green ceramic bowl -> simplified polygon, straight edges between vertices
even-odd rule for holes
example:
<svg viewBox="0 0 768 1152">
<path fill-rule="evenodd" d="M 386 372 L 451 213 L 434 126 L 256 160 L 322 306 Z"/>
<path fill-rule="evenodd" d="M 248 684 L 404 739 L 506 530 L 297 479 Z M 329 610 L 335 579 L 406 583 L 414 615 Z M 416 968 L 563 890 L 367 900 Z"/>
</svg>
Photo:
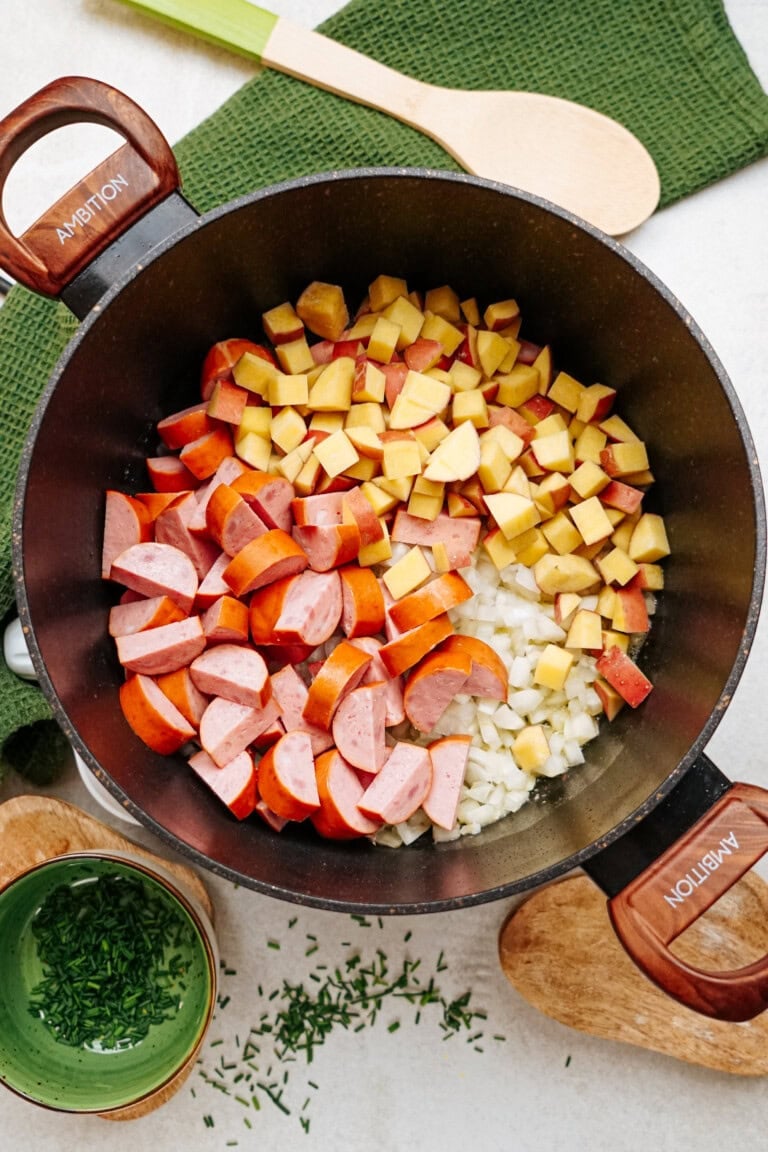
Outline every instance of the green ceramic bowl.
<svg viewBox="0 0 768 1152">
<path fill-rule="evenodd" d="M 19 1095 L 42 1106 L 59 1111 L 106 1113 L 143 1101 L 165 1087 L 194 1056 L 202 1042 L 215 1008 L 218 959 L 213 931 L 203 911 L 177 887 L 169 874 L 154 869 L 135 857 L 114 853 L 79 853 L 58 857 L 28 869 L 0 891 L 0 1082 Z M 66 1009 L 66 1019 L 74 1018 L 70 1042 L 77 1031 L 90 1033 L 78 1043 L 63 1042 L 61 1032 L 71 1025 L 48 1023 L 32 1003 L 41 1000 L 40 987 L 53 970 L 40 927 L 54 899 L 65 899 L 68 908 L 92 898 L 93 886 L 101 884 L 101 895 L 130 890 L 132 901 L 140 901 L 141 911 L 148 905 L 170 925 L 160 967 L 171 975 L 160 978 L 169 986 L 161 1021 L 151 1024 L 142 1038 L 135 1033 L 116 1042 L 102 1043 L 104 1010 L 78 991 L 73 1008 Z M 61 1002 L 47 984 L 41 1003 L 53 1009 Z M 73 932 L 72 955 L 82 951 L 82 932 Z M 90 937 L 98 938 L 103 921 L 97 918 Z M 133 979 L 133 972 L 117 981 L 120 989 Z M 81 1021 L 95 1017 L 97 1023 L 81 1029 Z M 129 915 L 120 908 L 121 924 Z"/>
</svg>

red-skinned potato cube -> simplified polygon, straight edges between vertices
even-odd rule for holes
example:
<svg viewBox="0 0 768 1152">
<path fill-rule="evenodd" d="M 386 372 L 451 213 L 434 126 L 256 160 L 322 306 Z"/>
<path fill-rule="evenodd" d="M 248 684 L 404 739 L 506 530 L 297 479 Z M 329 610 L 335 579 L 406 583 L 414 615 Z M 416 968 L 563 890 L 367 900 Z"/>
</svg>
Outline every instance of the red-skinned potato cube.
<svg viewBox="0 0 768 1152">
<path fill-rule="evenodd" d="M 638 587 L 615 588 L 614 609 L 612 623 L 616 630 L 627 633 L 646 633 L 649 629 L 649 620 L 646 604 L 642 590 Z"/>
<path fill-rule="evenodd" d="M 634 708 L 638 707 L 647 697 L 653 686 L 634 661 L 618 647 L 613 644 L 598 659 L 596 665 L 597 672 L 618 692 L 624 701 Z"/>
</svg>

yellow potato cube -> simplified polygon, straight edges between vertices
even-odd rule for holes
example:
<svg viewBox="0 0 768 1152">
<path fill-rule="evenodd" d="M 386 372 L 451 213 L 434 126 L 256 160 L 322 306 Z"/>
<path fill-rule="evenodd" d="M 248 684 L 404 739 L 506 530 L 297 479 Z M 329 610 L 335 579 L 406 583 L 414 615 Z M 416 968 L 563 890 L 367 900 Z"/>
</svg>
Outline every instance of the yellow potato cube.
<svg viewBox="0 0 768 1152">
<path fill-rule="evenodd" d="M 361 491 L 373 508 L 376 513 L 380 518 L 393 509 L 398 502 L 397 497 L 386 491 L 374 483 L 363 482 L 361 486 Z"/>
<path fill-rule="evenodd" d="M 350 477 L 359 481 L 370 481 L 380 473 L 381 469 L 381 462 L 372 458 L 361 455 L 360 459 L 354 464 L 344 470 L 343 475 Z"/>
<path fill-rule="evenodd" d="M 513 468 L 507 481 L 503 487 L 503 491 L 515 492 L 529 499 L 534 499 L 531 483 L 521 466 L 518 465 Z"/>
<path fill-rule="evenodd" d="M 536 461 L 540 467 L 548 471 L 554 471 L 572 473 L 574 466 L 574 460 L 573 447 L 568 430 L 564 430 L 546 435 L 533 441 L 531 447 Z"/>
<path fill-rule="evenodd" d="M 380 404 L 384 403 L 386 387 L 386 377 L 383 371 L 370 361 L 366 361 L 361 376 L 353 378 L 352 401 L 356 403 L 365 402 L 374 402 Z"/>
<path fill-rule="evenodd" d="M 383 445 L 378 433 L 367 425 L 357 426 L 346 423 L 344 430 L 361 457 L 369 458 L 375 461 L 380 461 L 383 456 Z"/>
<path fill-rule="evenodd" d="M 509 542 L 499 528 L 485 534 L 482 542 L 486 552 L 497 570 L 500 571 L 512 563 L 516 562 L 517 556 L 513 543 Z"/>
<path fill-rule="evenodd" d="M 460 304 L 461 313 L 468 324 L 478 327 L 481 321 L 479 307 L 475 297 L 462 301 Z"/>
<path fill-rule="evenodd" d="M 448 376 L 453 392 L 469 391 L 476 388 L 482 379 L 482 373 L 476 368 L 460 360 L 454 360 L 448 371 Z"/>
<path fill-rule="evenodd" d="M 624 518 L 620 524 L 613 531 L 611 537 L 611 541 L 616 547 L 620 547 L 626 552 L 628 552 L 632 535 L 637 522 L 637 517 L 628 517 Z"/>
<path fill-rule="evenodd" d="M 549 399 L 572 414 L 577 412 L 579 401 L 581 396 L 585 390 L 585 386 L 566 372 L 561 371 L 556 376 L 547 394 Z"/>
<path fill-rule="evenodd" d="M 236 438 L 249 433 L 254 433 L 268 440 L 271 439 L 270 432 L 272 417 L 271 407 L 263 406 L 249 405 L 244 410 L 236 432 Z"/>
<path fill-rule="evenodd" d="M 539 772 L 549 757 L 550 751 L 546 735 L 541 725 L 528 725 L 519 732 L 512 743 L 511 750 L 517 766 L 523 771 L 534 774 Z"/>
<path fill-rule="evenodd" d="M 422 475 L 415 478 L 412 491 L 420 494 L 429 496 L 443 500 L 445 492 L 445 485 L 442 483 L 428 480 Z"/>
<path fill-rule="evenodd" d="M 497 400 L 499 404 L 517 408 L 539 392 L 540 377 L 533 365 L 516 364 L 511 370 L 498 378 L 498 385 Z"/>
<path fill-rule="evenodd" d="M 440 574 L 453 570 L 453 565 L 450 560 L 448 550 L 444 542 L 436 540 L 432 546 L 433 559 L 436 572 Z"/>
<path fill-rule="evenodd" d="M 432 575 L 432 571 L 420 546 L 414 546 L 398 561 L 384 573 L 382 579 L 392 597 L 397 600 L 416 589 Z"/>
<path fill-rule="evenodd" d="M 443 369 L 434 366 L 427 369 L 422 374 L 428 378 L 439 381 L 453 390 L 451 387 L 451 380 L 448 372 Z"/>
<path fill-rule="evenodd" d="M 553 434 L 565 431 L 569 431 L 568 425 L 562 415 L 557 412 L 553 412 L 552 414 L 538 421 L 534 428 L 534 439 L 537 440 Z"/>
<path fill-rule="evenodd" d="M 424 313 L 419 309 L 405 296 L 400 296 L 387 305 L 383 312 L 384 317 L 397 325 L 400 331 L 396 347 L 398 351 L 402 351 L 411 344 L 419 337 L 424 321 Z"/>
<path fill-rule="evenodd" d="M 561 511 L 554 515 L 543 524 L 541 530 L 553 550 L 561 555 L 572 552 L 581 545 L 582 539 L 578 530 L 565 511 Z"/>
<path fill-rule="evenodd" d="M 440 343 L 446 356 L 452 356 L 464 339 L 464 333 L 444 318 L 430 311 L 425 311 L 425 318 L 420 335 L 422 339 L 434 339 Z"/>
<path fill-rule="evenodd" d="M 458 323 L 461 317 L 459 298 L 455 291 L 448 284 L 427 290 L 425 297 L 425 309 L 434 313 L 452 323 Z"/>
<path fill-rule="evenodd" d="M 534 672 L 534 683 L 558 691 L 562 689 L 575 659 L 573 654 L 554 644 L 547 644 L 537 662 Z"/>
<path fill-rule="evenodd" d="M 277 373 L 274 379 L 270 381 L 268 391 L 268 403 L 273 406 L 295 406 L 307 404 L 309 393 L 308 380 L 306 374 L 292 375 Z"/>
<path fill-rule="evenodd" d="M 638 566 L 623 548 L 615 547 L 604 556 L 596 559 L 596 565 L 604 581 L 608 584 L 626 585 L 639 571 Z"/>
<path fill-rule="evenodd" d="M 613 415 L 601 421 L 598 426 L 611 440 L 622 442 L 631 442 L 640 440 L 637 435 L 622 418 L 617 415 Z"/>
<path fill-rule="evenodd" d="M 487 495 L 485 501 L 490 513 L 507 540 L 512 540 L 523 532 L 539 524 L 540 516 L 533 501 L 513 492 L 500 492 Z"/>
<path fill-rule="evenodd" d="M 599 612 L 583 609 L 579 609 L 574 616 L 565 641 L 565 648 L 576 648 L 599 651 L 603 648 L 602 627 L 602 620 Z"/>
<path fill-rule="evenodd" d="M 605 585 L 599 592 L 597 601 L 596 610 L 600 616 L 608 620 L 612 620 L 614 612 L 616 599 L 615 589 L 609 585 Z"/>
<path fill-rule="evenodd" d="M 577 418 L 586 424 L 593 420 L 601 414 L 605 415 L 610 409 L 616 394 L 614 389 L 604 385 L 597 383 L 586 387 L 580 396 L 576 414 Z"/>
<path fill-rule="evenodd" d="M 349 429 L 355 427 L 361 428 L 365 427 L 377 433 L 385 431 L 387 426 L 382 406 L 373 402 L 355 403 L 342 418 L 344 428 Z"/>
<path fill-rule="evenodd" d="M 484 491 L 488 493 L 499 492 L 504 487 L 511 474 L 512 466 L 497 440 L 491 440 L 481 446 L 481 458 L 477 474 Z"/>
<path fill-rule="evenodd" d="M 277 459 L 275 465 L 271 462 L 268 470 L 281 474 L 293 484 L 296 480 L 306 462 L 311 457 L 314 441 L 308 440 L 299 445 L 283 457 Z"/>
<path fill-rule="evenodd" d="M 381 520 L 383 535 L 379 540 L 361 547 L 358 553 L 357 561 L 360 566 L 373 566 L 386 561 L 392 557 L 392 551 L 388 527 L 385 521 Z"/>
<path fill-rule="evenodd" d="M 613 528 L 604 508 L 596 495 L 586 500 L 573 506 L 570 511 L 571 516 L 585 544 L 589 545 L 597 543 L 609 537 Z"/>
<path fill-rule="evenodd" d="M 562 627 L 569 627 L 577 610 L 579 609 L 582 597 L 574 593 L 562 593 L 557 596 L 555 602 L 555 620 Z"/>
<path fill-rule="evenodd" d="M 503 374 L 512 370 L 515 364 L 520 351 L 521 345 L 516 339 L 502 332 L 498 335 L 502 335 L 508 344 L 508 352 L 497 369 L 498 373 Z"/>
<path fill-rule="evenodd" d="M 392 496 L 399 502 L 404 503 L 408 501 L 413 484 L 413 477 L 409 476 L 398 478 L 388 478 L 384 476 L 376 476 L 372 482 L 375 485 L 379 487 Z"/>
<path fill-rule="evenodd" d="M 642 441 L 635 440 L 626 442 L 614 443 L 611 448 L 611 454 L 613 462 L 612 475 L 620 477 L 627 477 L 631 474 L 648 470 L 648 459 L 646 447 Z"/>
<path fill-rule="evenodd" d="M 599 573 L 589 559 L 573 554 L 560 556 L 550 553 L 541 558 L 533 567 L 536 583 L 544 594 L 554 597 L 558 592 L 572 592 L 583 593 L 601 582 Z"/>
<path fill-rule="evenodd" d="M 447 408 L 451 400 L 451 389 L 449 385 L 432 376 L 409 370 L 406 376 L 400 395 L 425 409 L 432 415 L 437 415 Z"/>
<path fill-rule="evenodd" d="M 480 328 L 477 335 L 477 356 L 484 376 L 489 379 L 494 375 L 510 352 L 510 347 L 505 338 L 496 332 Z"/>
<path fill-rule="evenodd" d="M 298 496 L 307 496 L 313 493 L 322 475 L 322 467 L 313 453 L 303 464 L 293 483 Z"/>
<path fill-rule="evenodd" d="M 367 352 L 368 359 L 387 364 L 391 361 L 397 346 L 400 335 L 400 326 L 382 315 L 378 317 L 370 337 Z"/>
<path fill-rule="evenodd" d="M 503 424 L 498 424 L 489 428 L 480 436 L 481 448 L 488 442 L 496 442 L 510 462 L 514 461 L 523 453 L 525 446 L 524 441 L 515 433 Z"/>
<path fill-rule="evenodd" d="M 535 359 L 533 365 L 539 377 L 539 390 L 540 394 L 546 394 L 552 383 L 553 367 L 551 347 L 544 346 Z"/>
<path fill-rule="evenodd" d="M 408 296 L 408 288 L 405 279 L 380 274 L 369 286 L 368 291 L 369 301 L 372 311 L 377 312 L 381 311 L 399 296 Z"/>
<path fill-rule="evenodd" d="M 624 652 L 627 653 L 629 649 L 630 636 L 626 633 L 622 633 L 611 629 L 603 630 L 603 642 L 602 646 L 605 651 L 613 646 L 618 647 Z"/>
<path fill-rule="evenodd" d="M 647 562 L 652 563 L 669 555 L 670 549 L 664 522 L 661 516 L 653 513 L 644 513 L 639 519 L 635 527 L 630 540 L 628 549 L 629 555 L 636 563 Z"/>
<path fill-rule="evenodd" d="M 588 460 L 580 464 L 570 476 L 570 484 L 574 491 L 584 500 L 596 495 L 610 483 L 610 477 L 594 461 Z"/>
<path fill-rule="evenodd" d="M 533 528 L 517 537 L 513 541 L 515 549 L 517 562 L 531 568 L 545 555 L 550 553 L 548 542 L 539 528 Z"/>
<path fill-rule="evenodd" d="M 576 460 L 583 461 L 590 461 L 600 465 L 600 453 L 607 445 L 607 436 L 599 427 L 593 424 L 587 424 L 575 439 L 574 450 Z"/>
<path fill-rule="evenodd" d="M 349 322 L 349 315 L 341 286 L 313 280 L 302 292 L 296 304 L 296 312 L 310 331 L 325 339 L 336 341 L 340 339 Z"/>
<path fill-rule="evenodd" d="M 309 426 L 310 431 L 326 432 L 330 434 L 340 430 L 345 424 L 345 415 L 341 412 L 316 412 L 311 415 Z"/>
<path fill-rule="evenodd" d="M 263 313 L 262 321 L 265 332 L 269 340 L 276 344 L 299 336 L 303 331 L 304 327 L 303 323 L 290 302 L 284 302 Z"/>
<path fill-rule="evenodd" d="M 419 404 L 411 400 L 401 392 L 396 398 L 390 411 L 389 426 L 395 430 L 403 430 L 417 427 L 431 418 L 432 414 Z"/>
<path fill-rule="evenodd" d="M 484 324 L 489 330 L 496 331 L 505 328 L 520 315 L 520 309 L 518 303 L 512 298 L 494 302 L 487 306 L 483 315 Z"/>
<path fill-rule="evenodd" d="M 425 423 L 414 428 L 413 432 L 416 439 L 426 450 L 429 453 L 433 452 L 437 445 L 448 436 L 450 430 L 446 424 L 438 417 L 434 417 Z"/>
<path fill-rule="evenodd" d="M 353 325 L 347 331 L 346 338 L 350 340 L 366 341 L 370 336 L 372 332 L 379 314 L 378 312 L 367 312 L 357 318 Z"/>
<path fill-rule="evenodd" d="M 309 372 L 315 365 L 310 347 L 305 337 L 301 335 L 298 339 L 276 346 L 276 353 L 282 372 L 289 374 L 300 374 Z"/>
<path fill-rule="evenodd" d="M 412 489 L 407 508 L 409 514 L 429 521 L 434 521 L 443 509 L 443 500 L 442 496 L 436 497 L 417 492 Z"/>
<path fill-rule="evenodd" d="M 307 430 L 304 420 L 294 408 L 287 407 L 280 410 L 272 419 L 270 435 L 273 443 L 285 453 L 288 453 L 298 446 L 305 438 Z"/>
<path fill-rule="evenodd" d="M 418 444 L 415 440 L 402 439 L 385 442 L 383 447 L 382 468 L 383 475 L 388 479 L 397 479 L 419 475 L 421 471 L 421 457 Z"/>
<path fill-rule="evenodd" d="M 235 454 L 246 463 L 252 467 L 261 471 L 267 471 L 271 454 L 271 441 L 266 439 L 256 432 L 248 432 L 237 438 L 235 444 Z"/>
<path fill-rule="evenodd" d="M 355 369 L 355 361 L 350 357 L 342 356 L 326 365 L 309 390 L 308 407 L 314 411 L 348 411 L 351 406 L 352 391 Z"/>
<path fill-rule="evenodd" d="M 235 364 L 232 371 L 235 383 L 251 392 L 266 398 L 271 380 L 277 375 L 277 369 L 273 364 L 250 352 L 246 352 Z"/>
<path fill-rule="evenodd" d="M 451 414 L 454 427 L 464 421 L 469 421 L 477 428 L 488 428 L 489 422 L 487 403 L 482 392 L 478 390 L 456 392 L 453 397 Z"/>
<path fill-rule="evenodd" d="M 333 477 L 337 476 L 356 463 L 360 459 L 357 451 L 347 436 L 344 430 L 340 430 L 315 444 L 314 453 L 328 476 Z"/>
<path fill-rule="evenodd" d="M 642 562 L 638 566 L 643 582 L 642 586 L 650 591 L 661 591 L 664 587 L 664 572 L 661 566 L 652 563 Z"/>
<path fill-rule="evenodd" d="M 432 452 L 424 473 L 427 479 L 442 482 L 466 480 L 476 472 L 480 462 L 480 446 L 477 431 L 471 421 L 466 420 L 450 431 Z"/>
</svg>

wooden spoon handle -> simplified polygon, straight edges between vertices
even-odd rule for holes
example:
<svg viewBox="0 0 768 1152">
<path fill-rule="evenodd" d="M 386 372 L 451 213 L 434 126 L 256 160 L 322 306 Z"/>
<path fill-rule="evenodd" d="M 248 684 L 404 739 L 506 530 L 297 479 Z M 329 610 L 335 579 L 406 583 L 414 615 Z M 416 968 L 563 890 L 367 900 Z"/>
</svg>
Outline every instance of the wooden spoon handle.
<svg viewBox="0 0 768 1152">
<path fill-rule="evenodd" d="M 609 901 L 608 908 L 616 932 L 625 949 L 643 971 L 673 998 L 701 1013 L 724 1020 L 739 1021 L 750 1019 L 768 1007 L 768 955 L 747 966 L 728 971 L 705 971 L 683 961 L 670 950 L 670 944 L 722 896 L 768 851 L 768 791 L 747 784 L 734 784 L 691 829 L 638 876 Z"/>
<path fill-rule="evenodd" d="M 44 295 L 57 296 L 85 266 L 150 209 L 179 187 L 179 175 L 173 152 L 157 126 L 141 108 L 121 92 L 92 78 L 68 77 L 53 81 L 0 121 L 0 264 L 20 283 Z M 19 238 L 12 233 L 2 212 L 2 190 L 15 163 L 38 139 L 63 126 L 78 122 L 95 123 L 113 129 L 127 141 L 59 200 Z"/>
</svg>

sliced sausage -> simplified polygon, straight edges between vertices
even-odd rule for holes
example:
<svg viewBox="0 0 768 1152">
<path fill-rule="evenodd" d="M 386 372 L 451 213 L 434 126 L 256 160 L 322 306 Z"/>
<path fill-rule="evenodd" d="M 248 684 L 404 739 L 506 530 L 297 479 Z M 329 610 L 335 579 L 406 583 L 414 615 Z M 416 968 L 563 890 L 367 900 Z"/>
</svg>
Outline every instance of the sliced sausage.
<svg viewBox="0 0 768 1152">
<path fill-rule="evenodd" d="M 452 568 L 468 567 L 472 561 L 472 554 L 478 544 L 481 522 L 479 517 L 467 517 L 455 518 L 441 512 L 433 522 L 414 516 L 401 508 L 396 513 L 391 535 L 392 541 L 414 545 L 433 546 L 436 541 L 445 545 L 448 560 Z"/>
<path fill-rule="evenodd" d="M 256 773 L 253 758 L 246 749 L 223 766 L 218 766 L 205 751 L 201 750 L 190 757 L 188 763 L 195 773 L 227 807 L 238 820 L 246 819 L 254 810 L 257 802 Z"/>
<path fill-rule="evenodd" d="M 347 523 L 354 523 L 360 532 L 361 546 L 375 543 L 383 538 L 384 528 L 376 512 L 358 485 L 342 494 L 342 522 Z"/>
<path fill-rule="evenodd" d="M 252 748 L 262 750 L 267 749 L 285 734 L 286 728 L 279 717 L 272 722 L 268 728 L 263 731 L 256 737 L 252 743 Z"/>
<path fill-rule="evenodd" d="M 236 596 L 242 596 L 283 578 L 303 571 L 310 564 L 307 555 L 288 533 L 281 529 L 272 529 L 249 543 L 233 557 L 223 574 L 224 579 Z"/>
<path fill-rule="evenodd" d="M 390 677 L 400 675 L 412 668 L 430 651 L 452 634 L 453 626 L 447 614 L 442 614 L 435 619 L 403 633 L 388 641 L 380 650 L 380 655 Z"/>
<path fill-rule="evenodd" d="M 222 595 L 206 610 L 202 618 L 203 629 L 208 644 L 223 643 L 246 643 L 249 638 L 249 626 L 248 605 L 229 595 Z"/>
<path fill-rule="evenodd" d="M 225 458 L 234 454 L 232 434 L 228 427 L 218 423 L 213 429 L 187 444 L 180 450 L 179 459 L 198 481 L 211 477 Z"/>
<path fill-rule="evenodd" d="M 255 806 L 255 810 L 265 823 L 275 831 L 280 832 L 289 821 L 279 816 L 271 810 L 264 800 L 258 799 Z"/>
<path fill-rule="evenodd" d="M 398 824 L 408 819 L 419 809 L 431 786 L 432 770 L 429 753 L 426 748 L 402 741 L 396 743 L 383 767 L 366 789 L 358 804 L 360 811 L 371 820 L 377 820 L 387 824 Z"/>
<path fill-rule="evenodd" d="M 286 664 L 283 668 L 271 674 L 272 691 L 278 705 L 280 716 L 286 731 L 303 730 L 309 733 L 313 755 L 317 756 L 333 745 L 333 739 L 330 733 L 324 729 L 307 722 L 303 716 L 303 710 L 306 703 L 308 692 L 307 686 L 292 664 Z"/>
<path fill-rule="evenodd" d="M 284 605 L 288 593 L 298 579 L 298 574 L 287 576 L 268 584 L 254 592 L 249 601 L 249 625 L 252 641 L 259 646 L 276 644 L 275 627 Z"/>
<path fill-rule="evenodd" d="M 110 610 L 108 620 L 109 634 L 114 637 L 127 635 L 181 620 L 185 615 L 176 603 L 166 596 L 132 599 L 130 601 L 113 606 Z"/>
<path fill-rule="evenodd" d="M 292 731 L 287 733 L 262 756 L 258 768 L 258 787 L 260 795 L 272 811 L 283 818 L 300 821 L 319 809 L 320 805 L 316 781 L 314 760 L 309 735 L 301 731 Z"/>
<path fill-rule="evenodd" d="M 452 735 L 433 742 L 428 747 L 432 768 L 432 779 L 430 788 L 422 804 L 425 813 L 433 824 L 450 831 L 455 826 L 457 810 L 465 774 L 466 764 L 471 743 L 471 737 L 464 735 Z"/>
<path fill-rule="evenodd" d="M 450 571 L 430 580 L 427 584 L 392 604 L 389 610 L 389 615 L 399 630 L 404 631 L 414 628 L 432 619 L 471 598 L 473 594 L 471 587 L 458 572 Z"/>
<path fill-rule="evenodd" d="M 206 509 L 206 521 L 208 532 L 217 545 L 231 556 L 235 555 L 251 541 L 265 534 L 268 529 L 263 520 L 233 487 L 221 482 L 215 488 L 207 502 Z"/>
<path fill-rule="evenodd" d="M 119 701 L 125 718 L 131 728 L 143 743 L 158 753 L 164 755 L 170 755 L 195 736 L 195 731 L 182 714 L 164 694 L 152 678 L 141 674 L 130 675 L 119 688 Z"/>
<path fill-rule="evenodd" d="M 157 424 L 157 431 L 161 438 L 168 448 L 177 450 L 211 430 L 215 426 L 213 421 L 207 413 L 207 403 L 201 403 L 186 408 L 161 419 Z"/>
<path fill-rule="evenodd" d="M 157 492 L 150 491 L 137 493 L 135 498 L 143 504 L 147 510 L 151 521 L 155 521 L 160 513 L 170 504 L 177 499 L 180 493 L 174 492 Z"/>
<path fill-rule="evenodd" d="M 119 555 L 111 566 L 111 578 L 143 596 L 167 595 L 186 613 L 191 612 L 198 586 L 198 577 L 193 563 L 187 555 L 171 545 L 152 542 L 147 542 L 131 546 Z"/>
<path fill-rule="evenodd" d="M 222 551 L 199 584 L 195 600 L 195 605 L 197 609 L 204 611 L 211 607 L 215 602 L 223 596 L 231 596 L 230 586 L 223 580 L 223 573 L 232 558 L 226 553 Z"/>
<path fill-rule="evenodd" d="M 317 832 L 322 836 L 333 839 L 349 839 L 374 834 L 382 822 L 372 820 L 362 814 L 358 807 L 358 802 L 366 789 L 358 774 L 335 747 L 317 757 L 316 763 L 316 778 L 320 808 L 310 818 Z"/>
<path fill-rule="evenodd" d="M 385 604 L 380 583 L 370 568 L 361 568 L 355 565 L 339 569 L 342 599 L 341 622 L 342 631 L 350 639 L 377 634 L 383 630 L 385 619 Z"/>
<path fill-rule="evenodd" d="M 402 723 L 405 718 L 403 698 L 403 681 L 401 676 L 390 676 L 380 654 L 382 642 L 374 637 L 359 637 L 354 640 L 355 645 L 371 656 L 371 662 L 364 675 L 362 682 L 366 684 L 381 681 L 385 681 L 386 721 L 386 727 L 392 727 Z"/>
<path fill-rule="evenodd" d="M 356 524 L 339 524 L 337 525 L 310 525 L 303 527 L 294 527 L 293 536 L 308 557 L 310 567 L 316 572 L 325 572 L 351 562 L 356 559 L 360 550 L 361 540 L 359 531 Z"/>
<path fill-rule="evenodd" d="M 190 673 L 193 681 L 200 691 L 212 696 L 219 696 L 250 708 L 263 709 L 272 696 L 272 686 L 264 659 L 255 649 L 241 645 L 229 644 L 220 644 L 206 650 L 190 664 Z"/>
<path fill-rule="evenodd" d="M 120 662 L 126 670 L 147 675 L 158 675 L 174 671 L 190 663 L 204 650 L 206 642 L 200 617 L 194 616 L 144 631 L 116 637 L 117 656 Z"/>
<path fill-rule="evenodd" d="M 155 681 L 160 689 L 176 707 L 193 728 L 197 730 L 202 716 L 210 699 L 196 687 L 190 675 L 188 665 L 175 671 L 158 676 Z"/>
<path fill-rule="evenodd" d="M 202 746 L 219 766 L 223 766 L 259 737 L 278 717 L 277 703 L 271 698 L 263 709 L 253 708 L 215 696 L 208 704 L 200 722 L 199 737 Z"/>
<path fill-rule="evenodd" d="M 323 494 L 293 498 L 291 505 L 291 510 L 294 522 L 298 526 L 302 527 L 312 525 L 338 525 L 342 523 L 343 509 L 342 500 L 343 494 L 340 490 Z"/>
<path fill-rule="evenodd" d="M 384 682 L 359 686 L 348 693 L 341 702 L 333 715 L 332 732 L 334 743 L 344 758 L 354 767 L 373 773 L 380 771 L 389 755 L 389 749 L 385 742 L 386 704 Z"/>
<path fill-rule="evenodd" d="M 302 644 L 314 649 L 329 639 L 338 626 L 342 611 L 342 594 L 340 576 L 334 569 L 324 574 L 308 569 L 298 575 L 286 589 L 280 612 L 274 624 L 273 633 L 274 640 L 282 644 Z"/>
<path fill-rule="evenodd" d="M 284 477 L 254 470 L 243 471 L 243 475 L 232 483 L 233 487 L 253 509 L 269 528 L 280 528 L 289 533 L 293 523 L 291 504 L 295 494 L 292 484 Z"/>
<path fill-rule="evenodd" d="M 195 489 L 200 482 L 187 467 L 179 457 L 172 455 L 149 457 L 144 460 L 151 485 L 159 493 L 180 493 L 184 491 Z"/>
<path fill-rule="evenodd" d="M 199 580 L 203 579 L 219 556 L 220 549 L 209 539 L 194 535 L 189 528 L 189 524 L 198 506 L 195 492 L 179 494 L 177 499 L 159 514 L 155 522 L 154 538 L 156 542 L 171 545 L 188 555 L 194 564 Z"/>
<path fill-rule="evenodd" d="M 445 710 L 457 694 L 464 691 L 472 670 L 472 661 L 470 655 L 461 651 L 445 652 L 438 648 L 427 655 L 412 671 L 406 683 L 403 696 L 405 711 L 412 725 L 418 730 L 425 733 L 431 731 Z"/>
<path fill-rule="evenodd" d="M 106 495 L 101 570 L 101 574 L 104 579 L 110 578 L 112 564 L 116 558 L 130 546 L 151 540 L 153 534 L 151 517 L 146 505 L 136 498 L 115 490 L 107 490 Z"/>
<path fill-rule="evenodd" d="M 506 668 L 500 656 L 485 642 L 477 638 L 455 633 L 442 644 L 441 651 L 450 654 L 462 652 L 468 655 L 472 661 L 472 671 L 462 691 L 467 694 L 506 702 L 508 691 L 508 676 Z"/>
<path fill-rule="evenodd" d="M 341 641 L 322 664 L 309 687 L 308 694 L 302 713 L 304 720 L 330 731 L 333 716 L 342 699 L 359 684 L 371 660 L 370 656 L 357 647 L 346 641 Z"/>
<path fill-rule="evenodd" d="M 208 503 L 213 493 L 220 484 L 227 484 L 231 485 L 248 470 L 245 464 L 236 456 L 227 456 L 222 461 L 211 478 L 196 489 L 197 507 L 190 518 L 188 526 L 193 535 L 208 535 L 208 530 L 206 516 Z"/>
</svg>

